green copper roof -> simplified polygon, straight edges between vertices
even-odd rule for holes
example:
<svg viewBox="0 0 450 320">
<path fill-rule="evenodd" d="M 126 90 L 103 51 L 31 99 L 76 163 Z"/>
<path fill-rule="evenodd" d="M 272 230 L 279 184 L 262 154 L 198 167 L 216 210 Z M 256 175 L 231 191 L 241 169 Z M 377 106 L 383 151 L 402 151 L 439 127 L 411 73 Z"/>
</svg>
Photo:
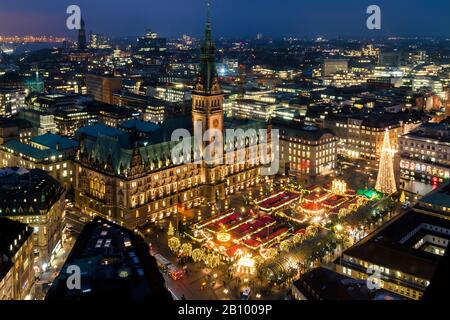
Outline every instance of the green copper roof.
<svg viewBox="0 0 450 320">
<path fill-rule="evenodd" d="M 35 143 L 49 148 L 54 150 L 58 150 L 57 148 L 59 145 L 60 150 L 63 150 L 77 148 L 79 144 L 78 143 L 77 141 L 72 139 L 55 134 L 51 133 L 48 133 L 43 135 L 35 137 L 34 137 L 30 140 Z"/>
<path fill-rule="evenodd" d="M 23 143 L 17 140 L 11 140 L 2 145 L 6 148 L 12 150 L 17 153 L 19 153 L 31 158 L 38 160 L 43 160 L 48 159 L 52 157 L 58 157 L 63 154 L 58 151 L 51 149 L 47 149 L 43 150 L 35 148 L 29 145 Z"/>
</svg>

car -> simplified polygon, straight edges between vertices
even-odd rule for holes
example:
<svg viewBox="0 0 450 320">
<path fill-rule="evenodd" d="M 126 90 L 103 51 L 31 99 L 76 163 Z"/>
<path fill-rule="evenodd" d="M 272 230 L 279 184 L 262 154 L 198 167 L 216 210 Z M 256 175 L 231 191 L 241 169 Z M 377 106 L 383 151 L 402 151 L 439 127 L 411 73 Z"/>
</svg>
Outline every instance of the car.
<svg viewBox="0 0 450 320">
<path fill-rule="evenodd" d="M 402 205 L 402 209 L 408 209 L 410 206 L 410 202 L 407 202 Z"/>
<path fill-rule="evenodd" d="M 250 300 L 251 290 L 249 287 L 247 287 L 243 289 L 241 297 L 241 300 Z"/>
<path fill-rule="evenodd" d="M 179 280 L 183 278 L 184 274 L 183 270 L 178 268 L 178 267 L 173 264 L 169 264 L 167 267 L 167 272 L 170 277 L 174 280 Z"/>
</svg>

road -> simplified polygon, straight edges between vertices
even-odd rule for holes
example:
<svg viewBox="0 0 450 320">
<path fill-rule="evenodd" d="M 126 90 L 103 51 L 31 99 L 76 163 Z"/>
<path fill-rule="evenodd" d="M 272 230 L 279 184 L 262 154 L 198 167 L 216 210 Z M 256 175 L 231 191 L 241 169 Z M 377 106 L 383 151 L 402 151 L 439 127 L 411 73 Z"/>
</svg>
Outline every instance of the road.
<svg viewBox="0 0 450 320">
<path fill-rule="evenodd" d="M 50 265 L 46 271 L 38 275 L 38 279 L 32 287 L 30 296 L 32 300 L 43 300 L 52 283 L 60 272 L 78 237 L 84 226 L 84 222 L 79 220 L 79 211 L 69 202 L 67 202 L 65 210 L 65 218 L 63 223 L 67 226 L 68 225 L 72 226 L 72 230 L 70 232 L 64 228 L 63 240 L 61 249 L 56 253 L 55 258 L 51 261 Z"/>
</svg>

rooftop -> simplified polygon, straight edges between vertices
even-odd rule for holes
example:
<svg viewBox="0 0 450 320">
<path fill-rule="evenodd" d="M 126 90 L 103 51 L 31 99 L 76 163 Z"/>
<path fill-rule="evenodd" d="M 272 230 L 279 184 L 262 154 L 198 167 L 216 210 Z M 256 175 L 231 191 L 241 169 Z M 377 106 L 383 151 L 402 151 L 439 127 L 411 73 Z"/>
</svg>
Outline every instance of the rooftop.
<svg viewBox="0 0 450 320">
<path fill-rule="evenodd" d="M 46 134 L 32 138 L 31 141 L 35 143 L 46 147 L 53 150 L 61 150 L 74 149 L 78 147 L 79 143 L 75 140 L 55 134 L 51 133 L 46 133 Z"/>
<path fill-rule="evenodd" d="M 383 266 L 394 271 L 398 271 L 427 280 L 430 280 L 441 257 L 416 248 L 415 250 L 413 241 L 417 239 L 416 235 L 423 231 L 430 234 L 432 233 L 426 226 L 450 230 L 450 220 L 447 220 L 413 211 L 410 211 L 405 214 L 395 219 L 390 224 L 374 233 L 344 252 L 344 255 L 352 257 L 366 261 L 375 265 Z M 448 234 L 440 234 L 440 237 L 448 238 Z"/>
<path fill-rule="evenodd" d="M 31 123 L 26 120 L 17 118 L 0 118 L 0 128 L 8 128 L 13 127 L 26 128 L 30 128 L 32 127 Z"/>
<path fill-rule="evenodd" d="M 62 156 L 61 152 L 60 152 L 55 149 L 44 149 L 46 150 L 36 148 L 29 145 L 21 142 L 17 140 L 11 140 L 4 143 L 3 147 L 13 151 L 14 152 L 24 155 L 27 157 L 35 159 L 36 161 L 40 161 L 47 160 L 53 157 L 57 157 Z"/>
<path fill-rule="evenodd" d="M 27 170 L 23 168 L 14 167 L 12 168 L 4 168 L 0 170 L 0 215 L 10 216 L 17 215 L 21 216 L 26 215 L 34 215 L 47 214 L 47 211 L 59 200 L 64 192 L 64 188 L 45 171 L 38 169 Z"/>
<path fill-rule="evenodd" d="M 450 143 L 450 124 L 443 122 L 440 123 L 425 123 L 415 130 L 405 135 L 405 137 L 418 138 L 434 140 L 438 140 L 446 143 Z"/>
<path fill-rule="evenodd" d="M 33 232 L 33 229 L 28 227 L 27 225 L 19 222 L 4 218 L 0 218 L 0 256 L 3 255 L 8 256 L 6 257 L 12 257 L 27 239 Z M 10 262 L 10 258 L 4 260 L 4 263 L 0 258 L 0 282 L 5 275 L 10 269 L 14 264 Z"/>
<path fill-rule="evenodd" d="M 47 295 L 46 300 L 76 300 L 80 301 L 114 300 L 127 301 L 160 300 L 170 300 L 171 296 L 165 287 L 163 278 L 159 271 L 155 260 L 149 253 L 149 247 L 142 238 L 129 230 L 97 216 L 93 221 L 86 225 L 76 242 L 61 272 L 54 282 Z M 75 265 L 81 268 L 81 289 L 68 290 L 66 282 L 69 275 L 67 271 L 68 267 Z"/>
<path fill-rule="evenodd" d="M 292 138 L 299 138 L 312 141 L 317 141 L 321 139 L 325 136 L 328 135 L 334 136 L 333 132 L 328 129 L 322 129 L 318 127 L 314 126 L 307 126 L 302 123 L 293 121 L 287 121 L 279 119 L 274 119 L 272 123 L 274 128 L 281 130 L 281 135 L 285 135 Z"/>
<path fill-rule="evenodd" d="M 157 131 L 159 128 L 159 126 L 153 123 L 145 121 L 135 119 L 131 119 L 121 123 L 119 127 L 126 129 L 135 129 L 138 131 L 147 133 L 151 133 Z"/>
<path fill-rule="evenodd" d="M 334 271 L 320 267 L 305 274 L 298 280 L 294 282 L 294 286 L 309 300 L 405 300 L 407 299 L 390 292 L 383 290 L 370 291 L 367 287 L 366 281 L 357 280 L 340 274 Z"/>
<path fill-rule="evenodd" d="M 450 216 L 450 181 L 447 182 L 439 186 L 439 187 L 422 198 L 419 201 L 417 208 L 424 208 L 429 209 L 427 208 L 438 210 L 440 214 Z M 443 212 L 443 208 L 447 209 L 448 213 Z"/>
</svg>

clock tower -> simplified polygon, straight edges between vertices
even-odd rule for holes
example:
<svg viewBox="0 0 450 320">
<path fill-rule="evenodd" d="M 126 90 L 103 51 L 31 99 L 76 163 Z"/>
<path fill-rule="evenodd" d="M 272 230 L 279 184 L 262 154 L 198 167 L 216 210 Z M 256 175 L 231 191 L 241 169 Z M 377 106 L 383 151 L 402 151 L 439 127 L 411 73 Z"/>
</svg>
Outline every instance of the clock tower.
<svg viewBox="0 0 450 320">
<path fill-rule="evenodd" d="M 192 93 L 192 118 L 194 131 L 200 132 L 204 141 L 197 142 L 196 149 L 202 158 L 202 179 L 205 186 L 205 199 L 209 202 L 214 202 L 218 199 L 223 197 L 224 192 L 223 179 L 223 148 L 224 118 L 223 109 L 224 95 L 219 83 L 215 62 L 215 58 L 216 50 L 212 35 L 210 8 L 210 3 L 208 0 L 207 9 L 207 19 L 204 40 L 201 49 L 200 62 L 200 66 L 193 92 Z M 219 150 L 219 145 L 222 150 Z"/>
</svg>

